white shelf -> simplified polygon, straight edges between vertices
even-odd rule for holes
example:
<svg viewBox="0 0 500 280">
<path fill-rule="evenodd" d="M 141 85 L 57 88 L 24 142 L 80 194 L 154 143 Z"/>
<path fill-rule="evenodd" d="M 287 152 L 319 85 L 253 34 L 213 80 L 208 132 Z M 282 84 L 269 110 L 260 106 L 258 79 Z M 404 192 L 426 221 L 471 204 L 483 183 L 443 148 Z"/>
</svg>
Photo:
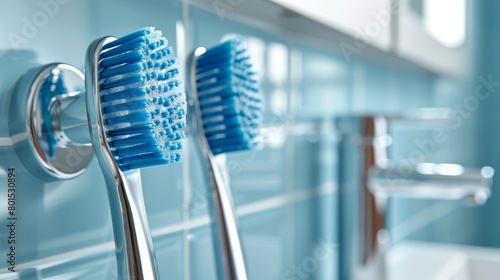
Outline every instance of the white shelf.
<svg viewBox="0 0 500 280">
<path fill-rule="evenodd" d="M 356 38 L 348 34 L 348 30 L 344 27 L 335 28 L 335 23 L 319 22 L 313 19 L 314 15 L 311 14 L 297 13 L 295 8 L 286 7 L 268 0 L 219 0 L 225 3 L 235 3 L 229 12 L 224 13 L 224 17 L 233 20 L 238 21 L 265 31 L 286 36 L 290 41 L 301 42 L 307 42 L 314 46 L 338 53 L 343 55 L 343 49 L 348 45 L 356 47 Z M 367 60 L 387 66 L 397 70 L 404 70 L 409 72 L 413 72 L 435 74 L 442 74 L 436 68 L 428 67 L 424 64 L 420 64 L 405 58 L 395 51 L 392 45 L 368 42 L 365 47 L 359 48 L 359 53 L 355 53 L 351 55 L 352 60 Z M 204 9 L 215 14 L 214 0 L 188 0 L 188 3 Z M 349 63 L 349 58 L 345 60 Z"/>
</svg>

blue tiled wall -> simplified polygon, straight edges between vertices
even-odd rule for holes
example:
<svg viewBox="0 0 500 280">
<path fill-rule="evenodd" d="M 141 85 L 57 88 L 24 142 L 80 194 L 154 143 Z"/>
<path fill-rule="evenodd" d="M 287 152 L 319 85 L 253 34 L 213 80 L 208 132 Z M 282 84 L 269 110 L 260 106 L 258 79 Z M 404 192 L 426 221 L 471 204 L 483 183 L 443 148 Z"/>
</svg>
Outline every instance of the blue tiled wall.
<svg viewBox="0 0 500 280">
<path fill-rule="evenodd" d="M 420 107 L 451 106 L 471 93 L 469 83 L 436 76 L 423 72 L 406 72 L 358 59 L 349 62 L 341 55 L 283 35 L 272 33 L 221 17 L 215 13 L 176 0 L 65 1 L 46 23 L 20 42 L 9 39 L 22 34 L 24 22 L 43 10 L 39 3 L 25 0 L 0 3 L 0 113 L 7 114 L 10 97 L 9 90 L 20 75 L 33 65 L 59 61 L 72 64 L 82 69 L 86 47 L 95 38 L 106 35 L 119 35 L 141 27 L 151 25 L 161 29 L 183 62 L 190 50 L 199 45 L 208 46 L 216 44 L 225 33 L 234 32 L 246 35 L 260 72 L 267 105 L 265 116 L 266 132 L 263 150 L 255 152 L 230 155 L 228 160 L 236 203 L 239 208 L 241 231 L 251 279 L 290 279 L 296 269 L 310 260 L 318 246 L 328 249 L 328 254 L 308 273 L 309 279 L 332 279 L 335 273 L 336 157 L 335 143 L 339 139 L 333 130 L 321 131 L 302 129 L 297 124 L 313 124 L 319 120 L 329 120 L 339 114 L 370 112 L 399 112 Z M 16 167 L 19 171 L 19 263 L 19 275 L 1 270 L 0 279 L 40 279 L 58 275 L 64 279 L 112 279 L 115 272 L 110 214 L 103 178 L 95 159 L 83 175 L 70 181 L 47 183 L 39 181 L 25 170 L 8 144 L 0 147 L 0 182 L 5 182 L 5 168 Z M 142 171 L 146 202 L 162 279 L 217 279 L 208 214 L 209 189 L 199 148 L 188 130 L 184 163 L 154 168 Z M 392 223 L 398 237 L 440 241 L 471 242 L 473 232 L 453 236 L 449 230 L 460 225 L 456 214 L 462 208 L 456 203 L 397 200 L 393 202 Z M 477 125 L 480 119 L 482 129 L 491 120 L 478 113 L 468 118 L 458 130 L 448 131 L 449 140 L 427 157 L 431 161 L 455 162 L 474 165 L 483 159 L 494 164 L 494 157 L 485 148 L 495 144 L 494 137 L 478 146 Z M 428 130 L 404 130 L 396 134 L 393 157 L 403 159 L 416 148 L 414 140 L 430 135 Z M 430 207 L 441 211 L 439 221 L 421 228 L 402 227 L 412 216 Z M 9 138 L 5 114 L 0 120 L 0 138 Z M 0 223 L 6 219 L 4 207 L 0 211 Z M 0 201 L 5 201 L 5 190 L 0 188 Z M 494 102 L 485 106 L 494 114 Z M 5 240 L 5 231 L 0 230 L 0 240 Z M 0 251 L 5 250 L 5 244 L 0 241 Z M 489 205 L 482 210 L 489 211 L 495 206 Z M 493 53 L 494 45 L 486 49 Z M 490 21 L 497 20 L 491 13 Z"/>
<path fill-rule="evenodd" d="M 500 31 L 499 20 L 495 12 L 500 9 L 500 2 L 488 0 L 479 2 L 477 13 L 481 15 L 477 30 L 479 45 L 477 50 L 478 64 L 476 68 L 477 76 L 491 77 L 493 81 L 500 81 L 500 54 L 497 49 L 500 45 Z M 479 121 L 479 134 L 480 138 L 479 155 L 481 160 L 499 170 L 500 166 L 500 150 L 498 147 L 500 136 L 498 128 L 498 109 L 500 105 L 500 97 L 498 86 L 495 86 L 493 91 L 485 104 L 483 104 Z M 477 226 L 481 234 L 477 241 L 481 245 L 500 247 L 500 225 L 497 221 L 497 214 L 500 209 L 500 195 L 498 191 L 492 197 L 489 203 L 477 214 L 478 220 Z M 494 185 L 495 190 L 499 189 L 498 179 Z"/>
</svg>

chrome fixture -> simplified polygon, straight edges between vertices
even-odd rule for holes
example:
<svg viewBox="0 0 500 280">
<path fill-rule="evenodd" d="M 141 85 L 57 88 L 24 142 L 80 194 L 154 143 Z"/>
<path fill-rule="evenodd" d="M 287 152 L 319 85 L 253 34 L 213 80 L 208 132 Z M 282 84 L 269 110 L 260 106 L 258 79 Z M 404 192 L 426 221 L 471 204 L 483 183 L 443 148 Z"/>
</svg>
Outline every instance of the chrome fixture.
<svg viewBox="0 0 500 280">
<path fill-rule="evenodd" d="M 31 173 L 40 178 L 47 181 L 62 179 L 70 179 L 76 177 L 84 172 L 93 156 L 93 152 L 89 137 L 88 125 L 85 117 L 84 76 L 82 72 L 70 65 L 58 63 L 52 63 L 32 69 L 21 77 L 14 88 L 9 113 L 9 130 L 13 147 L 24 165 Z"/>
<path fill-rule="evenodd" d="M 397 121 L 412 125 L 445 126 L 450 122 L 448 109 L 422 109 L 405 115 L 374 115 L 344 116 L 336 119 L 336 124 L 341 136 L 339 147 L 339 221 L 339 243 L 338 280 L 386 280 L 385 253 L 391 239 L 385 220 L 387 196 L 402 196 L 414 198 L 444 199 L 455 200 L 463 199 L 474 204 L 484 204 L 489 196 L 494 172 L 490 166 L 477 169 L 468 169 L 456 164 L 438 164 L 424 163 L 402 168 L 391 161 L 388 155 L 388 148 L 392 143 L 392 138 L 389 132 L 389 126 Z"/>
</svg>

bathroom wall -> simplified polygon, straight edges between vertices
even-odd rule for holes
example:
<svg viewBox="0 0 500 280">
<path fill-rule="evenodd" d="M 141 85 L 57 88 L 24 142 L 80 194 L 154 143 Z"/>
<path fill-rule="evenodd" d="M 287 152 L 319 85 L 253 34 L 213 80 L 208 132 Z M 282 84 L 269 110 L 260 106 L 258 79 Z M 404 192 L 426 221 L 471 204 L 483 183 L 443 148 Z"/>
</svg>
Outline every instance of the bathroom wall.
<svg viewBox="0 0 500 280">
<path fill-rule="evenodd" d="M 86 48 L 93 39 L 107 35 L 122 35 L 144 26 L 155 26 L 163 31 L 183 64 L 193 47 L 215 45 L 225 33 L 239 33 L 246 36 L 261 80 L 266 102 L 264 141 L 260 150 L 227 156 L 235 200 L 239 210 L 241 234 L 248 265 L 250 279 L 334 279 L 336 254 L 336 143 L 338 137 L 331 125 L 332 117 L 342 114 L 369 112 L 399 112 L 422 107 L 447 107 L 459 104 L 472 92 L 474 82 L 437 76 L 422 70 L 409 70 L 393 68 L 355 57 L 350 60 L 342 55 L 295 36 L 253 27 L 250 22 L 234 20 L 212 8 L 200 8 L 186 1 L 168 0 L 79 1 L 73 0 L 41 0 L 36 1 L 3 1 L 0 5 L 0 111 L 4 116 L 0 118 L 0 182 L 6 182 L 6 168 L 15 167 L 18 180 L 18 273 L 0 270 L 0 279 L 114 279 L 116 267 L 114 258 L 112 230 L 107 195 L 98 163 L 94 159 L 85 173 L 76 179 L 49 183 L 41 181 L 27 172 L 13 150 L 9 139 L 7 115 L 14 82 L 31 66 L 52 62 L 66 62 L 83 69 Z M 212 235 L 208 211 L 210 192 L 202 158 L 196 141 L 188 129 L 183 163 L 142 170 L 146 204 L 162 279 L 217 279 L 213 254 Z M 475 210 L 464 209 L 460 203 L 427 201 L 393 200 L 390 213 L 395 242 L 410 239 L 468 243 L 476 241 L 476 229 L 457 233 L 463 224 L 463 214 L 472 217 L 467 221 L 474 225 Z M 485 158 L 493 157 L 479 143 L 477 124 L 485 117 L 477 111 L 470 114 L 457 129 L 446 130 L 447 141 L 425 153 L 425 160 L 476 165 Z M 392 156 L 400 161 L 408 160 L 413 151 L 420 149 L 416 142 L 428 138 L 432 130 L 397 127 Z M 0 188 L 0 222 L 3 228 L 6 221 L 6 189 Z M 0 260 L 4 259 L 6 231 L 0 229 Z M 5 261 L 1 261 L 0 268 L 5 268 Z"/>
<path fill-rule="evenodd" d="M 500 136 L 498 128 L 498 109 L 500 105 L 500 97 L 498 91 L 498 82 L 500 79 L 500 55 L 497 48 L 500 44 L 500 33 L 499 20 L 495 13 L 500 7 L 498 1 L 488 1 L 481 1 L 478 5 L 478 12 L 483 16 L 479 17 L 477 30 L 479 45 L 477 52 L 477 76 L 482 76 L 492 80 L 491 94 L 485 103 L 481 105 L 482 108 L 478 125 L 480 138 L 479 153 L 481 161 L 492 166 L 498 170 L 500 168 L 498 142 Z M 475 241 L 482 245 L 500 247 L 500 226 L 498 222 L 496 213 L 500 210 L 500 194 L 498 194 L 499 185 L 497 179 L 493 187 L 496 191 L 487 205 L 477 213 L 477 218 L 480 222 L 476 225 L 481 233 Z"/>
</svg>

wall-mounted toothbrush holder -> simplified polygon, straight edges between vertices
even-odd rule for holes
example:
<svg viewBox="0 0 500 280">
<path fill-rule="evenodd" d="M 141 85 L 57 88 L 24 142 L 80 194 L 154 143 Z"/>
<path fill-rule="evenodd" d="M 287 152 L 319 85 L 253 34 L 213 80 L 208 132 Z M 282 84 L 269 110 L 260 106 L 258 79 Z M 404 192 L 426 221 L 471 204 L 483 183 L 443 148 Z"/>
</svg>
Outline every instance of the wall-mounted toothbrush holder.
<svg viewBox="0 0 500 280">
<path fill-rule="evenodd" d="M 70 65 L 59 63 L 53 63 L 31 69 L 19 79 L 14 89 L 9 114 L 9 129 L 14 149 L 24 165 L 31 173 L 43 180 L 49 181 L 74 178 L 84 172 L 93 156 L 93 150 L 90 142 L 86 117 L 84 91 L 84 76 L 81 71 Z"/>
<path fill-rule="evenodd" d="M 118 279 L 141 280 L 160 279 L 143 196 L 140 169 L 181 161 L 184 135 L 183 129 L 186 125 L 186 101 L 177 58 L 170 56 L 172 49 L 160 31 L 152 27 L 145 27 L 119 38 L 108 36 L 94 40 L 88 47 L 85 59 L 85 75 L 73 66 L 57 63 L 34 68 L 21 77 L 15 88 L 9 116 L 11 137 L 16 152 L 23 163 L 32 174 L 46 181 L 74 178 L 84 172 L 94 154 L 102 170 L 108 194 L 114 237 Z"/>
</svg>

